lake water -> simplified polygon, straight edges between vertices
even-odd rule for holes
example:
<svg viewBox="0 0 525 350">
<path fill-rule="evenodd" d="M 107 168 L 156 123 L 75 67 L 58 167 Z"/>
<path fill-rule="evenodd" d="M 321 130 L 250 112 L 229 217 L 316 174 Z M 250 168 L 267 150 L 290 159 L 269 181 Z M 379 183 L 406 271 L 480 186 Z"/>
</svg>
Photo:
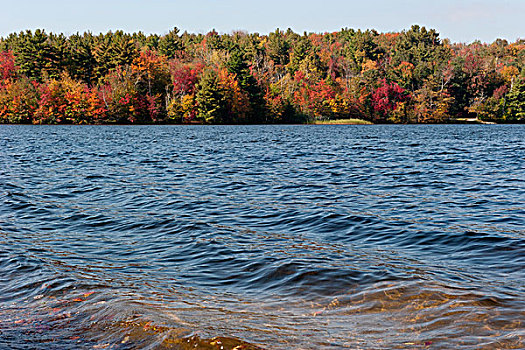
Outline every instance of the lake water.
<svg viewBox="0 0 525 350">
<path fill-rule="evenodd" d="M 111 349 L 164 348 L 187 349 L 468 349 L 525 348 L 525 126 L 486 125 L 385 126 L 0 126 L 0 349 Z"/>
</svg>

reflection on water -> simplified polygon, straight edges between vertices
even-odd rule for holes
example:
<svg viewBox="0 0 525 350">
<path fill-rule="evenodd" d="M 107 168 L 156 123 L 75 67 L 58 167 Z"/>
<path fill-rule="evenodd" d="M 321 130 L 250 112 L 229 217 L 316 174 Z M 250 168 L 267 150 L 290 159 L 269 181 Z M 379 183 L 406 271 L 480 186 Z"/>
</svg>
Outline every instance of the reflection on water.
<svg viewBox="0 0 525 350">
<path fill-rule="evenodd" d="M 524 127 L 520 126 L 253 126 L 58 127 L 0 126 L 0 211 L 0 344 L 8 348 L 183 349 L 452 349 L 525 348 L 525 293 L 524 282 L 525 244 Z"/>
</svg>

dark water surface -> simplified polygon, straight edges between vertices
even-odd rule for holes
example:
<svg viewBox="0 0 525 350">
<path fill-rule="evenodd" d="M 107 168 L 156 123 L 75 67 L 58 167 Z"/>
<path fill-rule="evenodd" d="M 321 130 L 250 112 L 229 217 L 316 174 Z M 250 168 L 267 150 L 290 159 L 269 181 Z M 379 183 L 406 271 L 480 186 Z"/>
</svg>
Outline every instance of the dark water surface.
<svg viewBox="0 0 525 350">
<path fill-rule="evenodd" d="M 135 349 L 139 348 L 266 349 L 466 349 L 525 348 L 525 126 L 438 126 L 0 126 L 0 348 L 27 349 Z"/>
</svg>

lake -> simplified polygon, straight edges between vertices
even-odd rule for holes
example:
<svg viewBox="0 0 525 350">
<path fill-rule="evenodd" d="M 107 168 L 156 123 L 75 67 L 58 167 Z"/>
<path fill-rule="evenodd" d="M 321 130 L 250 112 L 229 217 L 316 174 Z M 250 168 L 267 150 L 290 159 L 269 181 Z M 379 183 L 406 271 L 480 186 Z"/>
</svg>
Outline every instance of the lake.
<svg viewBox="0 0 525 350">
<path fill-rule="evenodd" d="M 63 349 L 165 349 L 470 349 L 525 348 L 525 125 L 429 125 L 313 126 L 299 125 L 237 126 L 0 126 L 0 348 Z"/>
</svg>

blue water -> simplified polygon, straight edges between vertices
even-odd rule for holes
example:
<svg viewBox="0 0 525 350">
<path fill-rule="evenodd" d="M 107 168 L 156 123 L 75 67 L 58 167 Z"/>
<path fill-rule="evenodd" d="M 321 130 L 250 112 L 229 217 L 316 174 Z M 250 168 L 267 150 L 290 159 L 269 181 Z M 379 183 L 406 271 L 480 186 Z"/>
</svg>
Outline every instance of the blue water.
<svg viewBox="0 0 525 350">
<path fill-rule="evenodd" d="M 135 349 L 139 348 L 266 349 L 466 349 L 525 348 L 525 127 L 488 125 L 384 126 L 4 126 L 0 126 L 0 348 L 19 349 Z"/>
</svg>

